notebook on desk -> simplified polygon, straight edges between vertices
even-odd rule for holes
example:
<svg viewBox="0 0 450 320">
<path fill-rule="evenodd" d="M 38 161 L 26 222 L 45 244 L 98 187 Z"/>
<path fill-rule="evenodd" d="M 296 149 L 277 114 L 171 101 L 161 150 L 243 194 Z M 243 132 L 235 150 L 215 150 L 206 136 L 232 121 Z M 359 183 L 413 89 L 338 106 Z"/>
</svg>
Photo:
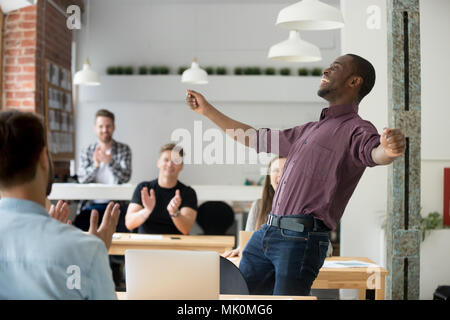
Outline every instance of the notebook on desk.
<svg viewBox="0 0 450 320">
<path fill-rule="evenodd" d="M 127 299 L 144 300 L 217 300 L 219 297 L 220 285 L 220 269 L 219 256 L 217 252 L 201 251 L 171 250 L 126 250 L 125 255 L 126 284 L 127 292 Z"/>
</svg>

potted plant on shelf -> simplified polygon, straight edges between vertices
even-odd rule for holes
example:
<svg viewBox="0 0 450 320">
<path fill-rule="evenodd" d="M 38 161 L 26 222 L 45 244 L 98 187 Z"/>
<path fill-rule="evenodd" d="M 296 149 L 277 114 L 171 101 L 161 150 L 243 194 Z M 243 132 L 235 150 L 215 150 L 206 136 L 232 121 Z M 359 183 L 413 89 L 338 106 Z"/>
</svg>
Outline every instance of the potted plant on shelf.
<svg viewBox="0 0 450 320">
<path fill-rule="evenodd" d="M 322 74 L 322 69 L 320 68 L 313 68 L 311 71 L 311 75 L 314 76 L 321 76 Z"/>
<path fill-rule="evenodd" d="M 226 67 L 217 67 L 216 72 L 217 75 L 225 75 L 227 74 L 227 70 Z"/>
<path fill-rule="evenodd" d="M 190 67 L 186 66 L 180 66 L 178 69 L 178 75 L 182 75 L 184 71 L 188 69 Z"/>
<path fill-rule="evenodd" d="M 147 75 L 149 72 L 148 68 L 145 66 L 140 66 L 138 70 L 138 73 L 141 75 Z"/>
<path fill-rule="evenodd" d="M 265 75 L 275 75 L 276 73 L 275 68 L 269 67 L 265 69 L 264 72 Z"/>
<path fill-rule="evenodd" d="M 121 75 L 125 74 L 124 73 L 124 67 L 120 66 L 119 65 L 116 69 L 116 74 Z"/>
<path fill-rule="evenodd" d="M 234 74 L 237 75 L 243 75 L 243 68 L 241 67 L 236 67 L 234 70 Z"/>
<path fill-rule="evenodd" d="M 213 75 L 214 73 L 214 68 L 211 66 L 206 66 L 204 70 L 206 71 L 208 75 Z"/>
<path fill-rule="evenodd" d="M 280 75 L 287 76 L 289 76 L 291 74 L 291 70 L 288 68 L 281 68 L 280 71 Z"/>
<path fill-rule="evenodd" d="M 113 75 L 117 74 L 117 68 L 113 66 L 111 66 L 107 68 L 106 73 L 109 75 Z"/>
<path fill-rule="evenodd" d="M 165 75 L 166 75 L 170 73 L 170 68 L 167 66 L 161 66 L 160 69 L 160 74 Z"/>
<path fill-rule="evenodd" d="M 307 76 L 309 73 L 307 68 L 299 68 L 298 71 L 298 75 L 301 76 Z"/>
<path fill-rule="evenodd" d="M 126 75 L 130 75 L 134 74 L 134 68 L 131 66 L 127 66 L 129 67 L 125 67 L 124 70 L 124 74 Z"/>
<path fill-rule="evenodd" d="M 155 75 L 160 74 L 160 67 L 156 66 L 151 66 L 150 69 L 150 73 L 151 75 Z"/>
</svg>

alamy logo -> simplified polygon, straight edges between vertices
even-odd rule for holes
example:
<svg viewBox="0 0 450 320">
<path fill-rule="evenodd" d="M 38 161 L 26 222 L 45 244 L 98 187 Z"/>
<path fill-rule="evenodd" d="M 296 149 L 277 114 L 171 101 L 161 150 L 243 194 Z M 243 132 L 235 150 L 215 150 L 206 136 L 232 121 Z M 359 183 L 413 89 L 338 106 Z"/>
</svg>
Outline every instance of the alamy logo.
<svg viewBox="0 0 450 320">
<path fill-rule="evenodd" d="M 75 5 L 70 5 L 67 9 L 66 11 L 69 16 L 67 19 L 66 24 L 69 30 L 79 29 L 81 29 L 81 10 L 79 6 Z"/>
<path fill-rule="evenodd" d="M 66 282 L 66 285 L 69 290 L 73 290 L 75 289 L 80 290 L 81 288 L 81 271 L 79 266 L 75 265 L 71 265 L 67 268 L 66 273 L 69 274 L 69 275 Z"/>
</svg>

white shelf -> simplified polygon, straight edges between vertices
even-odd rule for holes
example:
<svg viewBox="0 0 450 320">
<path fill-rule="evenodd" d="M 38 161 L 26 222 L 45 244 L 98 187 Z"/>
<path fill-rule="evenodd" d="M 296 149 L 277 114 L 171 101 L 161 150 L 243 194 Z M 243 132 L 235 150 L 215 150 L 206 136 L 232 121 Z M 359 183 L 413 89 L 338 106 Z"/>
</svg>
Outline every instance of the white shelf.
<svg viewBox="0 0 450 320">
<path fill-rule="evenodd" d="M 177 75 L 103 75 L 100 80 L 102 85 L 94 87 L 80 87 L 79 102 L 106 102 L 110 101 L 119 102 L 123 101 L 144 102 L 158 101 L 163 102 L 177 102 L 184 103 L 186 89 L 189 88 L 200 92 L 206 96 L 208 100 L 215 102 L 276 102 L 280 103 L 293 102 L 308 103 L 322 102 L 321 98 L 316 95 L 320 84 L 320 77 L 312 76 L 301 77 L 292 75 L 288 76 L 233 76 L 229 75 L 217 76 L 209 76 L 209 83 L 205 85 L 188 85 L 181 82 L 181 76 Z"/>
</svg>

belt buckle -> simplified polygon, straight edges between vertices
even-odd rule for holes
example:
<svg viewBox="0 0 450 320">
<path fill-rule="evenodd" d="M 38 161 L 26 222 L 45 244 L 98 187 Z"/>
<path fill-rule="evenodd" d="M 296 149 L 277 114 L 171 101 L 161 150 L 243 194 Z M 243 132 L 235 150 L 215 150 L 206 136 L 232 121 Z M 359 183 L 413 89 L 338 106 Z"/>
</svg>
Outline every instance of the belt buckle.
<svg viewBox="0 0 450 320">
<path fill-rule="evenodd" d="M 273 217 L 273 216 L 269 214 L 268 217 L 267 225 L 268 224 L 270 227 L 272 225 Z"/>
</svg>

